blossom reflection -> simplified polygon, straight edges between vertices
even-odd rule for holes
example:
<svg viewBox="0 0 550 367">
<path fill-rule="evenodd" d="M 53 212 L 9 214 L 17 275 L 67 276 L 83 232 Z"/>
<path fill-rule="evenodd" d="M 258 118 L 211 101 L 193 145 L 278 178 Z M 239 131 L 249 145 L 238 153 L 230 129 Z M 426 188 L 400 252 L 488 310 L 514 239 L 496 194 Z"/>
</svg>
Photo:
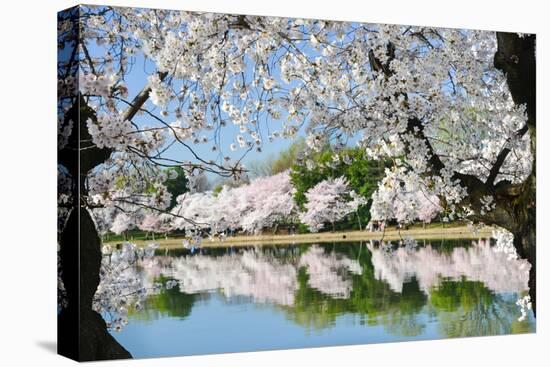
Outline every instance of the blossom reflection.
<svg viewBox="0 0 550 367">
<path fill-rule="evenodd" d="M 436 312 L 446 335 L 477 335 L 479 330 L 473 326 L 458 332 L 455 316 L 478 309 L 471 317 L 478 319 L 494 308 L 493 304 L 499 303 L 496 313 L 504 312 L 516 321 L 520 315 L 515 299 L 510 302 L 500 296 L 506 294 L 519 296 L 528 289 L 529 263 L 517 258 L 513 259 L 486 240 L 453 243 L 449 246 L 433 242 L 426 244 L 409 239 L 402 242 L 327 244 L 204 249 L 194 253 L 185 250 L 171 251 L 157 251 L 156 256 L 135 256 L 129 250 L 107 257 L 105 264 L 125 275 L 123 283 L 107 284 L 113 277 L 104 276 L 97 297 L 103 310 L 114 314 L 115 326 L 128 323 L 128 311 L 137 312 L 142 305 L 150 316 L 163 314 L 186 318 L 197 300 L 210 300 L 210 295 L 215 293 L 227 301 L 271 305 L 284 312 L 287 318 L 305 327 L 324 328 L 333 325 L 337 317 L 344 314 L 357 315 L 359 323 L 382 324 L 391 332 L 401 335 L 416 335 L 423 332 L 426 324 L 417 317 L 428 309 Z M 510 331 L 508 323 L 496 325 L 487 321 L 487 327 L 479 335 L 492 335 Z M 120 256 L 122 266 L 114 267 Z M 491 320 L 503 317 L 486 316 Z M 527 312 L 520 321 L 527 319 Z"/>
<path fill-rule="evenodd" d="M 394 292 L 401 292 L 404 284 L 410 281 L 414 277 L 418 280 L 420 289 L 427 293 L 430 289 L 439 285 L 443 279 L 459 280 L 464 277 L 472 281 L 480 281 L 489 289 L 497 293 L 521 292 L 528 289 L 529 264 L 526 260 L 516 259 L 510 259 L 506 253 L 494 251 L 488 240 L 473 241 L 471 247 L 456 247 L 449 253 L 445 253 L 430 244 L 412 251 L 406 247 L 399 247 L 388 254 L 387 248 L 369 243 L 368 247 L 372 254 L 372 261 L 377 279 L 386 281 Z"/>
</svg>

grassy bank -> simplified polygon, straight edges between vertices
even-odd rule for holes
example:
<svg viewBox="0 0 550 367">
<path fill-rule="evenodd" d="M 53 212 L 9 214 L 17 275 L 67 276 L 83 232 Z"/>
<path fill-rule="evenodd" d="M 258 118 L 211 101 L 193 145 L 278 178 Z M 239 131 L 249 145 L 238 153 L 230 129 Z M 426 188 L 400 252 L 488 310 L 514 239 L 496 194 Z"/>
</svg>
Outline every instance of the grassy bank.
<svg viewBox="0 0 550 367">
<path fill-rule="evenodd" d="M 440 223 L 422 228 L 422 226 L 414 226 L 406 230 L 398 230 L 394 227 L 389 227 L 383 232 L 358 231 L 313 233 L 290 235 L 240 235 L 233 237 L 229 237 L 224 241 L 204 239 L 202 247 L 250 246 L 253 245 L 266 245 L 325 242 L 346 242 L 376 240 L 399 240 L 406 237 L 412 237 L 416 239 L 477 239 L 490 237 L 493 228 L 487 227 L 474 234 L 471 229 L 464 225 L 442 226 Z M 129 241 L 138 245 L 142 245 L 155 242 L 160 244 L 161 248 L 170 248 L 181 247 L 183 238 L 160 238 L 155 241 L 138 239 Z M 103 243 L 112 245 L 123 242 L 118 240 L 116 241 L 109 241 Z"/>
</svg>

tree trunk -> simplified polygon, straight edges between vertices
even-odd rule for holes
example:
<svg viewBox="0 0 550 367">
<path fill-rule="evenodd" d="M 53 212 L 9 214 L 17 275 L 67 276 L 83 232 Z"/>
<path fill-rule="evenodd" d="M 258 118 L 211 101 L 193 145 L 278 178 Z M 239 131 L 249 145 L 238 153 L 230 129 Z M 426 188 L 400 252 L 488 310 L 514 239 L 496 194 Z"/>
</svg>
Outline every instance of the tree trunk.
<svg viewBox="0 0 550 367">
<path fill-rule="evenodd" d="M 533 166 L 531 174 L 523 184 L 508 188 L 508 191 L 514 191 L 515 196 L 510 203 L 513 225 L 507 227 L 514 235 L 514 245 L 519 256 L 529 261 L 531 265 L 529 277 L 529 292 L 534 312 L 536 315 L 536 51 L 536 35 L 525 35 L 521 37 L 515 33 L 497 32 L 497 38 L 498 48 L 494 58 L 494 66 L 505 73 L 509 90 L 516 105 L 525 105 L 527 116 L 527 129 L 523 133 L 528 132 L 531 140 L 531 149 Z M 499 190 L 498 183 L 495 189 Z"/>
<path fill-rule="evenodd" d="M 272 231 L 272 235 L 276 235 L 277 233 L 279 223 L 276 223 L 275 226 Z"/>
<path fill-rule="evenodd" d="M 82 97 L 75 97 L 74 106 L 67 112 L 65 119 L 79 122 L 73 130 L 66 147 L 58 152 L 58 163 L 66 168 L 74 183 L 72 189 L 72 208 L 65 226 L 59 236 L 59 255 L 62 280 L 66 291 L 67 307 L 62 309 L 58 315 L 58 354 L 80 361 L 132 358 L 131 354 L 118 343 L 109 333 L 102 317 L 92 309 L 93 298 L 100 280 L 101 254 L 101 241 L 90 214 L 87 208 L 87 197 L 86 178 L 89 171 L 109 158 L 111 151 L 105 148 L 99 149 L 93 144 L 86 125 L 88 118 L 95 119 L 95 113 L 86 103 Z"/>
<path fill-rule="evenodd" d="M 502 181 L 497 184 L 493 192 L 497 206 L 492 210 L 482 215 L 477 214 L 470 217 L 473 221 L 483 222 L 488 225 L 495 225 L 503 228 L 509 231 L 513 234 L 514 238 L 513 244 L 519 257 L 526 260 L 530 263 L 530 269 L 528 286 L 534 313 L 536 314 L 536 171 L 534 168 L 530 175 L 523 183 L 515 185 Z M 474 198 L 485 193 L 481 187 L 476 190 L 470 191 L 469 196 Z"/>
<path fill-rule="evenodd" d="M 100 239 L 90 214 L 85 208 L 74 208 L 70 215 L 65 228 L 60 237 L 60 258 L 62 270 L 62 279 L 65 286 L 68 304 L 58 315 L 58 353 L 80 361 L 85 361 L 132 358 L 131 354 L 123 347 L 108 333 L 105 321 L 98 313 L 92 310 L 92 303 L 94 295 L 100 280 L 99 274 L 101 262 Z"/>
<path fill-rule="evenodd" d="M 519 256 L 527 260 L 530 264 L 529 279 L 528 283 L 533 312 L 536 317 L 536 245 L 535 247 L 536 239 L 536 227 L 530 225 L 525 227 L 523 231 L 519 233 L 514 233 L 514 245 L 516 249 L 520 248 L 525 249 L 523 253 L 518 252 Z"/>
<path fill-rule="evenodd" d="M 534 314 L 536 315 L 536 182 L 534 172 L 528 180 L 524 183 L 522 193 L 516 200 L 513 207 L 516 220 L 516 226 L 511 230 L 514 236 L 514 246 L 519 256 L 529 262 L 531 266 L 529 273 L 529 293 L 531 300 Z"/>
</svg>

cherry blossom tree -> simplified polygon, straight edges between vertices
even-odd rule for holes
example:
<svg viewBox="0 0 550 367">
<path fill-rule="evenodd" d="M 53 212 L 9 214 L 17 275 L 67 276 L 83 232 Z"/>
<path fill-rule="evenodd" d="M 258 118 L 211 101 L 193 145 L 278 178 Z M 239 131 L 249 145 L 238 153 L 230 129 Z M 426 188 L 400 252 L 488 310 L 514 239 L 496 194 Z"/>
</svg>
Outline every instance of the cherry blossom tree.
<svg viewBox="0 0 550 367">
<path fill-rule="evenodd" d="M 289 113 L 280 131 L 272 132 L 268 140 L 295 134 L 299 123 L 307 122 L 309 134 L 306 142 L 315 151 L 329 140 L 341 145 L 358 131 L 364 136 L 360 143 L 372 157 L 394 157 L 401 180 L 413 179 L 421 186 L 433 186 L 436 194 L 444 198 L 444 208 L 451 219 L 459 215 L 516 230 L 512 223 L 519 222 L 499 204 L 490 213 L 481 211 L 484 196 L 513 195 L 512 188 L 526 181 L 532 170 L 533 155 L 529 129 L 534 129 L 534 91 L 532 87 L 534 58 L 534 36 L 405 26 L 392 26 L 216 14 L 203 14 L 175 11 L 95 7 L 85 7 L 79 14 L 84 30 L 81 57 L 67 67 L 80 66 L 80 81 L 60 79 L 61 91 L 71 90 L 76 82 L 81 93 L 94 104 L 97 116 L 86 120 L 94 146 L 123 152 L 116 161 L 108 161 L 116 166 L 133 160 L 146 161 L 149 167 L 161 165 L 184 165 L 190 172 L 207 171 L 233 175 L 242 170 L 239 165 L 229 168 L 221 154 L 219 162 L 171 162 L 169 158 L 154 153 L 169 140 L 186 145 L 216 142 L 200 133 L 232 123 L 243 128 L 230 148 L 248 150 L 263 143 L 255 124 L 267 117 L 278 119 L 284 111 Z M 143 90 L 133 102 L 126 99 L 128 89 L 123 80 L 136 53 L 143 54 L 158 71 L 148 76 Z M 138 112 L 149 116 L 154 126 L 145 126 L 132 120 Z M 60 35 L 70 29 L 70 22 L 60 22 Z M 60 130 L 62 137 L 70 124 L 63 119 Z M 162 118 L 174 114 L 176 123 L 167 123 Z M 90 50 L 91 42 L 101 46 Z M 499 190 L 489 188 L 500 183 Z M 509 190 L 500 189 L 509 184 Z M 413 77 L 419 73 L 426 77 Z"/>
<path fill-rule="evenodd" d="M 238 179 L 245 171 L 241 158 L 250 151 L 261 151 L 264 143 L 295 135 L 303 127 L 309 148 L 315 152 L 328 143 L 340 148 L 356 138 L 370 159 L 385 158 L 393 160 L 391 189 L 398 189 L 402 183 L 423 188 L 439 198 L 445 216 L 500 226 L 513 233 L 516 252 L 532 264 L 530 282 L 531 299 L 535 310 L 535 146 L 536 140 L 535 35 L 409 26 L 383 25 L 253 16 L 97 6 L 80 6 L 60 13 L 58 31 L 58 142 L 60 171 L 68 183 L 69 198 L 60 203 L 66 217 L 60 229 L 61 260 L 73 255 L 63 241 L 71 241 L 68 228 L 79 221 L 89 225 L 82 234 L 90 244 L 81 247 L 99 252 L 97 233 L 88 210 L 129 205 L 129 212 L 138 213 L 137 208 L 165 212 L 171 199 L 166 193 L 164 168 L 181 167 L 189 178 L 208 172 Z M 230 126 L 238 130 L 230 144 L 222 144 L 220 131 Z M 217 154 L 216 159 L 201 157 L 195 147 L 203 144 Z M 126 82 L 129 75 L 141 74 L 141 90 L 135 90 Z M 171 156 L 171 146 L 179 146 L 193 159 Z M 268 134 L 262 134 L 261 125 L 267 125 Z M 242 156 L 232 159 L 227 150 Z M 71 272 L 62 272 L 69 282 Z"/>
<path fill-rule="evenodd" d="M 143 219 L 137 226 L 141 230 L 147 232 L 151 232 L 153 241 L 155 238 L 155 233 L 161 233 L 169 231 L 169 228 L 163 220 L 162 213 L 161 215 L 155 214 L 147 214 Z"/>
<path fill-rule="evenodd" d="M 428 223 L 432 221 L 442 209 L 439 203 L 439 198 L 436 196 L 428 196 L 424 193 L 419 191 L 416 195 L 419 202 L 418 219 L 424 223 Z"/>
<path fill-rule="evenodd" d="M 113 232 L 117 234 L 125 233 L 125 239 L 127 239 L 127 231 L 131 229 L 136 228 L 136 223 L 134 222 L 134 218 L 129 215 L 125 213 L 119 213 L 115 218 L 110 229 Z"/>
<path fill-rule="evenodd" d="M 323 228 L 326 223 L 331 223 L 334 231 L 334 223 L 342 219 L 347 215 L 356 211 L 359 206 L 366 204 L 366 199 L 359 196 L 354 191 L 350 189 L 344 177 L 339 177 L 335 179 L 330 178 L 319 183 L 305 193 L 307 201 L 305 205 L 306 211 L 299 214 L 301 222 L 307 225 L 311 231 L 315 232 Z"/>
<path fill-rule="evenodd" d="M 252 180 L 250 184 L 242 187 L 242 197 L 251 205 L 251 210 L 243 214 L 241 222 L 244 230 L 250 232 L 256 232 L 264 228 L 275 228 L 281 222 L 292 221 L 295 208 L 295 204 L 293 198 L 294 189 L 290 180 L 289 172 L 287 171 L 275 175 L 266 177 L 260 177 Z"/>
<path fill-rule="evenodd" d="M 177 205 L 172 209 L 172 213 L 176 215 L 172 222 L 172 227 L 178 229 L 194 230 L 202 229 L 206 230 L 212 228 L 215 232 L 217 229 L 215 224 L 216 220 L 216 199 L 212 192 L 195 193 L 186 193 L 177 198 Z"/>
<path fill-rule="evenodd" d="M 198 230 L 209 230 L 211 235 L 219 234 L 230 229 L 241 229 L 247 232 L 258 232 L 265 228 L 275 227 L 281 222 L 292 220 L 295 209 L 293 198 L 293 190 L 288 171 L 286 171 L 275 175 L 266 177 L 259 177 L 244 185 L 232 188 L 225 185 L 217 195 L 210 191 L 192 194 L 186 193 L 177 198 L 177 205 L 170 211 L 175 215 L 172 221 L 173 228 L 193 231 Z"/>
</svg>

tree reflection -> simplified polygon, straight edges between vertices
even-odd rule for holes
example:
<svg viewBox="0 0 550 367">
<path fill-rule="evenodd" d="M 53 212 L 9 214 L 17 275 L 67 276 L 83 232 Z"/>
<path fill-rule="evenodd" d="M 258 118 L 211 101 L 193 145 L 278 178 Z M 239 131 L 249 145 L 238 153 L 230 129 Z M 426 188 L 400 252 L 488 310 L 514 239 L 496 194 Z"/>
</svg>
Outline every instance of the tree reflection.
<svg viewBox="0 0 550 367">
<path fill-rule="evenodd" d="M 347 298 L 334 298 L 311 287 L 306 269 L 302 268 L 298 275 L 298 281 L 299 287 L 296 293 L 294 306 L 283 308 L 288 318 L 305 327 L 312 329 L 321 329 L 334 325 L 336 318 L 341 315 L 352 314 L 358 316 L 357 320 L 361 323 L 372 325 L 383 324 L 389 332 L 401 335 L 413 336 L 419 334 L 425 328 L 417 320 L 417 316 L 426 303 L 427 297 L 419 288 L 417 282 L 413 279 L 404 286 L 401 293 L 393 291 L 386 282 L 376 279 L 375 272 L 371 259 L 372 253 L 368 251 L 362 246 L 336 246 L 331 250 L 325 245 L 325 251 L 333 251 L 350 259 L 356 259 L 362 270 L 360 274 L 356 273 L 347 273 L 353 288 Z"/>
<path fill-rule="evenodd" d="M 287 319 L 309 330 L 320 330 L 334 326 L 340 316 L 348 315 L 357 324 L 383 326 L 387 333 L 412 338 L 425 332 L 428 322 L 437 322 L 439 334 L 446 337 L 492 335 L 529 332 L 534 329 L 532 318 L 518 323 L 519 310 L 515 303 L 518 295 L 526 292 L 528 266 L 522 261 L 505 261 L 500 254 L 493 252 L 488 241 L 468 242 L 447 242 L 444 247 L 429 243 L 418 247 L 409 247 L 396 244 L 358 243 L 261 247 L 238 249 L 205 249 L 197 254 L 181 251 L 156 256 L 150 263 L 142 264 L 141 275 L 145 284 L 177 282 L 176 286 L 149 297 L 140 313 L 130 313 L 132 318 L 150 320 L 166 317 L 187 318 L 196 300 L 207 299 L 212 292 L 222 294 L 227 301 L 268 304 L 285 315 Z"/>
<path fill-rule="evenodd" d="M 497 294 L 487 288 L 482 282 L 470 281 L 463 277 L 459 280 L 442 280 L 440 284 L 430 290 L 430 305 L 439 322 L 439 327 L 441 334 L 447 337 L 463 337 L 485 335 L 495 335 L 530 332 L 530 321 L 524 322 L 517 322 L 518 309 L 515 303 L 515 299 L 509 296 Z"/>
<path fill-rule="evenodd" d="M 131 318 L 148 321 L 157 320 L 167 316 L 177 318 L 183 319 L 187 318 L 190 314 L 194 304 L 197 299 L 205 299 L 209 295 L 188 294 L 180 291 L 178 286 L 170 288 L 166 287 L 166 283 L 168 279 L 164 275 L 154 280 L 164 285 L 161 291 L 157 294 L 150 295 L 143 303 L 142 308 L 139 312 L 134 309 L 130 309 L 128 313 Z"/>
</svg>

